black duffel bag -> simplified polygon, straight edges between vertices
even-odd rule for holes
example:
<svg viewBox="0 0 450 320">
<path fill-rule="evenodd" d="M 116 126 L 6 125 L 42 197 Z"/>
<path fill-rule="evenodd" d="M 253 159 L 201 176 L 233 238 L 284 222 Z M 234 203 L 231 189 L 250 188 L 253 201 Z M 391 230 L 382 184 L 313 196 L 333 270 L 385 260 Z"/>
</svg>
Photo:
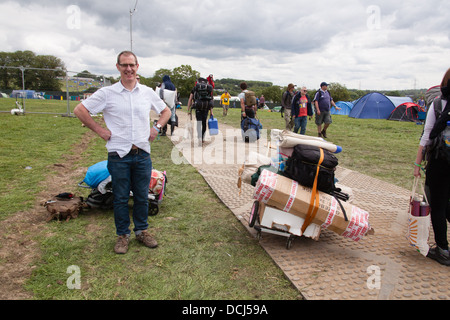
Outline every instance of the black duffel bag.
<svg viewBox="0 0 450 320">
<path fill-rule="evenodd" d="M 321 154 L 319 147 L 299 144 L 295 146 L 292 154 L 287 161 L 284 175 L 289 178 L 296 181 L 303 186 L 312 188 L 316 177 L 317 169 Z M 338 159 L 330 152 L 322 148 L 324 154 L 324 158 L 319 168 L 319 172 L 317 182 L 317 189 L 323 192 L 331 194 L 334 191 L 338 190 L 335 185 L 335 171 L 338 164 Z"/>
</svg>

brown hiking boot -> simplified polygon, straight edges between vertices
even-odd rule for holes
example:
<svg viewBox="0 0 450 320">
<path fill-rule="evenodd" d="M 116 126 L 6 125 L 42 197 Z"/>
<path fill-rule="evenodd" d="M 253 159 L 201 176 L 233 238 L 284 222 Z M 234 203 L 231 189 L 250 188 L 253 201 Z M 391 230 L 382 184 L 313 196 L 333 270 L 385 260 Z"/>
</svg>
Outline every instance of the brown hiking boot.
<svg viewBox="0 0 450 320">
<path fill-rule="evenodd" d="M 323 138 L 327 138 L 326 131 L 324 130 L 323 129 L 321 133 L 323 137 Z"/>
<path fill-rule="evenodd" d="M 155 248 L 158 246 L 157 241 L 146 231 L 148 230 L 143 230 L 140 234 L 136 236 L 136 239 L 140 242 L 144 244 L 146 246 L 150 248 Z"/>
<path fill-rule="evenodd" d="M 120 235 L 117 239 L 116 245 L 115 245 L 114 249 L 115 253 L 119 254 L 123 254 L 127 253 L 128 249 L 129 239 L 129 235 Z"/>
</svg>

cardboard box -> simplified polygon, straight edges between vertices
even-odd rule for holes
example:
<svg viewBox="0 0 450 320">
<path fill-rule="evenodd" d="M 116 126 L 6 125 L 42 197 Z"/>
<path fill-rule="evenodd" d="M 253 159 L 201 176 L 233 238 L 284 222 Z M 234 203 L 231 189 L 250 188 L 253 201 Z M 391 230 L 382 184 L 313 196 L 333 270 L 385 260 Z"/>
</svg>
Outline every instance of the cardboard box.
<svg viewBox="0 0 450 320">
<path fill-rule="evenodd" d="M 273 207 L 268 206 L 262 203 L 260 203 L 259 209 L 260 225 L 267 228 L 272 229 L 284 231 L 297 236 L 303 236 L 318 240 L 320 235 L 321 227 L 316 224 L 311 224 L 308 226 L 303 234 L 302 233 L 301 229 L 305 220 L 305 219 L 290 213 L 279 210 Z"/>
<path fill-rule="evenodd" d="M 304 219 L 306 219 L 311 202 L 312 190 L 299 184 L 295 181 L 267 170 L 263 170 L 254 190 L 254 198 L 262 202 L 267 205 L 292 214 Z M 345 237 L 358 241 L 367 234 L 370 229 L 368 212 L 348 203 L 340 201 L 346 213 L 348 220 L 346 220 L 343 212 L 338 202 L 335 198 L 328 194 L 318 191 L 319 195 L 319 199 L 318 203 L 313 199 L 314 204 L 318 209 L 317 214 L 311 222 Z"/>
</svg>

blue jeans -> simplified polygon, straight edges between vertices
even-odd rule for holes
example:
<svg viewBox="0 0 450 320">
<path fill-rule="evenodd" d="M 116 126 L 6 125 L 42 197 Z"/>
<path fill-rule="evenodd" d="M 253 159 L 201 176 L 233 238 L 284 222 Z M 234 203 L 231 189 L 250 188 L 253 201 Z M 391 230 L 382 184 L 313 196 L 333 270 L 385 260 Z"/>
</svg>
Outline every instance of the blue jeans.
<svg viewBox="0 0 450 320">
<path fill-rule="evenodd" d="M 152 161 L 149 153 L 138 149 L 136 153 L 131 152 L 121 159 L 116 153 L 108 153 L 108 169 L 111 175 L 112 181 L 112 186 L 114 197 L 114 215 L 117 235 L 130 234 L 130 219 L 128 203 L 130 196 L 130 191 L 133 191 L 133 215 L 134 231 L 145 230 L 148 228 L 148 200 L 149 186 L 152 170 Z"/>
<path fill-rule="evenodd" d="M 293 132 L 297 134 L 300 128 L 300 134 L 304 135 L 306 131 L 307 121 L 307 116 L 304 116 L 300 117 L 295 117 L 294 122 L 295 126 Z"/>
</svg>

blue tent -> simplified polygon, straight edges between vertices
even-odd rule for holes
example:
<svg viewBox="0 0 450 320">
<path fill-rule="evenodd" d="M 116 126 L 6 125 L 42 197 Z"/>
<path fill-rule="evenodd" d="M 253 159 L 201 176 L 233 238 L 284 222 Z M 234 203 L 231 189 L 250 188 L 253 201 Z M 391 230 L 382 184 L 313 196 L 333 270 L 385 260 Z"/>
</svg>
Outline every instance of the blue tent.
<svg viewBox="0 0 450 320">
<path fill-rule="evenodd" d="M 342 115 L 349 115 L 353 107 L 353 103 L 351 102 L 338 101 L 336 104 L 337 107 L 341 108 L 341 110 L 337 110 L 333 105 L 330 110 L 331 114 Z"/>
<path fill-rule="evenodd" d="M 377 92 L 367 94 L 356 101 L 348 117 L 356 118 L 371 119 L 387 119 L 395 108 L 396 107 L 392 101 L 389 98 L 382 94 Z"/>
</svg>

